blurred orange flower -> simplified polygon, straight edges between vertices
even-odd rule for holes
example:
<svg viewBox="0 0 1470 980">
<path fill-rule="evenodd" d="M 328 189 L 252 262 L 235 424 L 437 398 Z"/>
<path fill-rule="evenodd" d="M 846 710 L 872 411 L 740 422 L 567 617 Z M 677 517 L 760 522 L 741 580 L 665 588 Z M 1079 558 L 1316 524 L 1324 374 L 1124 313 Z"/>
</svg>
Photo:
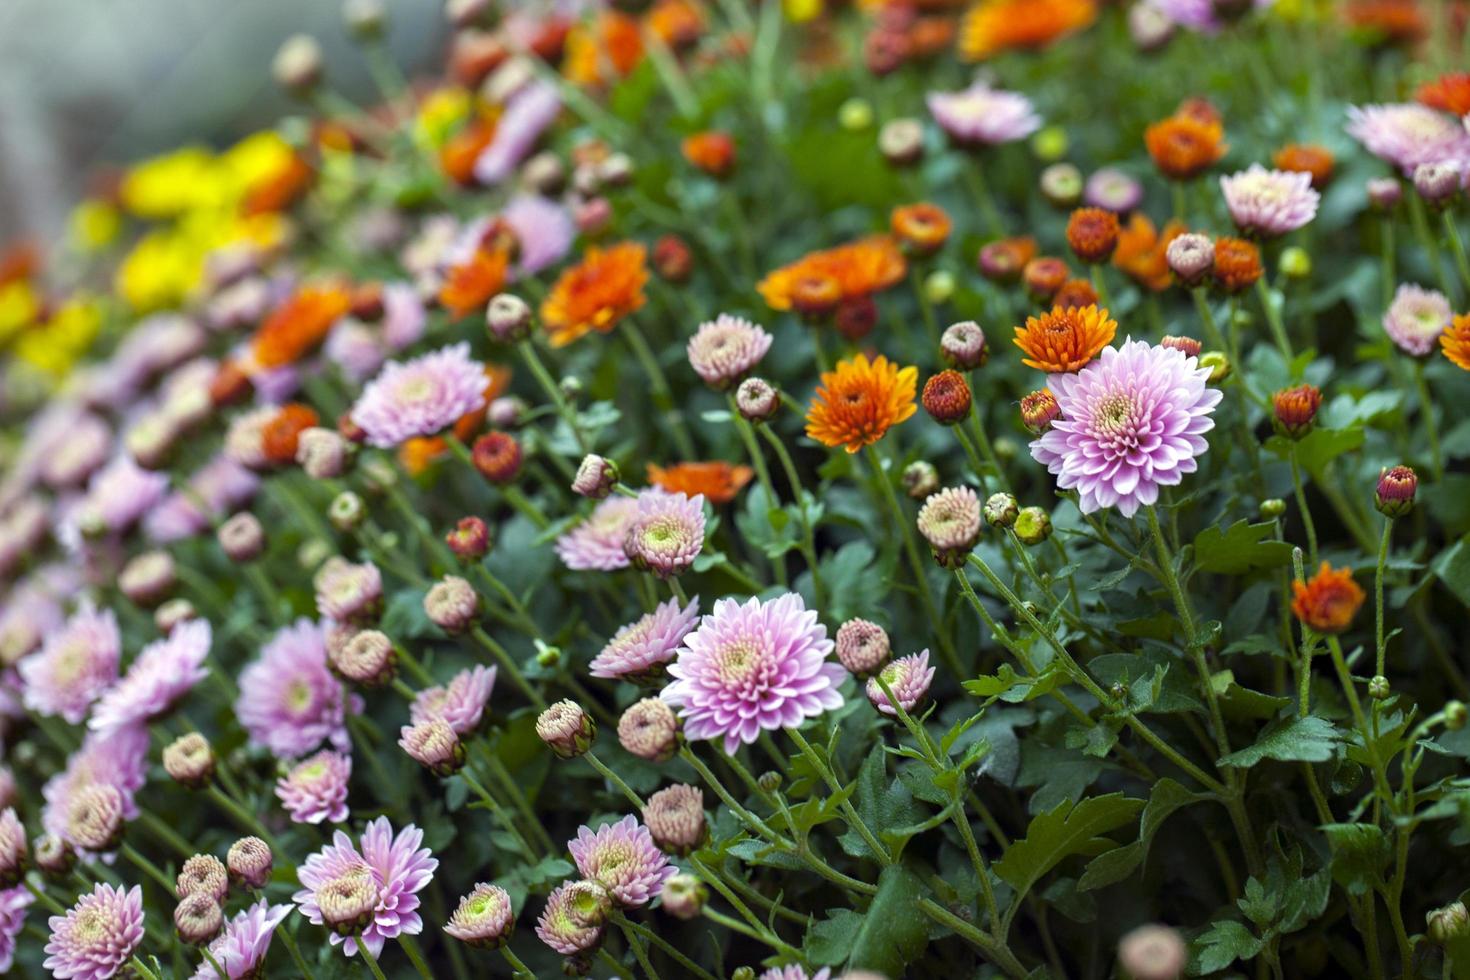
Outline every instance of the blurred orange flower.
<svg viewBox="0 0 1470 980">
<path fill-rule="evenodd" d="M 681 151 L 686 160 L 692 165 L 712 176 L 722 178 L 728 175 L 734 167 L 736 150 L 734 141 L 727 133 L 716 131 L 705 131 L 686 137 L 681 144 Z"/>
<path fill-rule="evenodd" d="M 301 403 L 290 403 L 281 407 L 277 414 L 264 425 L 261 435 L 262 453 L 267 460 L 276 465 L 287 465 L 295 461 L 300 432 L 319 424 L 319 417 L 316 411 L 309 406 Z"/>
<path fill-rule="evenodd" d="M 1415 99 L 1424 105 L 1460 116 L 1470 114 L 1470 73 L 1458 72 L 1445 74 L 1434 80 L 1423 84 L 1416 90 Z"/>
<path fill-rule="evenodd" d="M 1170 242 L 1186 230 L 1180 222 L 1170 220 L 1161 234 L 1145 215 L 1135 212 L 1120 233 L 1116 250 L 1113 255 L 1113 264 L 1139 285 L 1151 291 L 1158 292 L 1167 289 L 1171 282 L 1171 273 L 1167 262 L 1166 251 Z"/>
<path fill-rule="evenodd" d="M 952 225 L 950 218 L 943 208 L 926 202 L 920 202 L 895 208 L 891 216 L 890 226 L 894 235 L 914 252 L 920 255 L 930 255 L 943 246 L 949 237 Z"/>
<path fill-rule="evenodd" d="M 1085 28 L 1095 20 L 1097 13 L 1096 0 L 983 0 L 970 9 L 962 23 L 959 42 L 959 53 L 967 60 L 981 60 L 1010 49 L 1040 49 L 1069 34 Z"/>
<path fill-rule="evenodd" d="M 830 249 L 811 253 L 796 262 L 772 271 L 756 287 L 772 309 L 791 310 L 796 289 L 804 281 L 828 281 L 836 287 L 834 305 L 841 301 L 869 295 L 893 285 L 906 274 L 906 262 L 894 238 L 886 235 L 876 235 Z"/>
<path fill-rule="evenodd" d="M 1314 144 L 1288 144 L 1274 154 L 1273 161 L 1277 168 L 1287 171 L 1311 174 L 1313 187 L 1320 190 L 1330 182 L 1335 166 L 1335 156 L 1325 147 Z"/>
<path fill-rule="evenodd" d="M 609 333 L 621 318 L 642 308 L 646 300 L 643 290 L 648 278 L 645 246 L 632 242 L 621 242 L 607 248 L 589 247 L 579 263 L 563 271 L 541 306 L 541 317 L 553 347 L 565 346 L 593 331 Z"/>
<path fill-rule="evenodd" d="M 860 352 L 852 358 L 838 363 L 835 371 L 822 373 L 820 386 L 810 404 L 807 415 L 806 435 L 828 447 L 843 446 L 848 453 L 854 453 L 882 438 L 890 428 L 908 419 L 916 412 L 917 368 L 912 366 L 901 369 L 881 355 L 871 361 Z"/>
<path fill-rule="evenodd" d="M 599 15 L 594 26 L 574 26 L 566 37 L 562 72 L 573 84 L 593 86 L 611 82 L 630 73 L 642 58 L 643 46 L 638 21 L 618 11 L 606 10 Z"/>
<path fill-rule="evenodd" d="M 480 246 L 466 262 L 450 267 L 438 294 L 439 302 L 456 318 L 463 317 L 487 304 L 504 286 L 509 265 L 509 254 L 507 248 L 496 246 Z"/>
<path fill-rule="evenodd" d="M 1460 368 L 1470 372 L 1470 314 L 1461 314 L 1453 317 L 1451 323 L 1440 336 L 1440 344 L 1445 357 Z"/>
<path fill-rule="evenodd" d="M 347 312 L 350 304 L 350 294 L 344 284 L 324 283 L 303 286 L 273 311 L 257 331 L 252 341 L 252 360 L 255 367 L 265 369 L 281 367 L 295 362 L 322 342 L 336 321 Z"/>
<path fill-rule="evenodd" d="M 1156 166 L 1163 175 L 1171 179 L 1186 180 L 1197 176 L 1219 160 L 1228 148 L 1224 140 L 1223 126 L 1218 120 L 1209 121 L 1201 117 L 1201 113 L 1182 110 L 1167 119 L 1151 124 L 1145 131 L 1146 147 Z"/>
<path fill-rule="evenodd" d="M 752 479 L 753 471 L 749 466 L 732 464 L 724 461 L 682 462 L 663 468 L 651 463 L 647 465 L 647 477 L 650 483 L 672 493 L 683 493 L 691 497 L 701 493 L 714 505 L 721 505 L 733 499 Z"/>
<path fill-rule="evenodd" d="M 1365 593 L 1356 583 L 1349 568 L 1333 569 L 1325 560 L 1315 575 L 1308 581 L 1293 581 L 1293 594 L 1292 611 L 1301 622 L 1318 633 L 1329 634 L 1341 633 L 1348 628 L 1365 600 Z"/>
</svg>

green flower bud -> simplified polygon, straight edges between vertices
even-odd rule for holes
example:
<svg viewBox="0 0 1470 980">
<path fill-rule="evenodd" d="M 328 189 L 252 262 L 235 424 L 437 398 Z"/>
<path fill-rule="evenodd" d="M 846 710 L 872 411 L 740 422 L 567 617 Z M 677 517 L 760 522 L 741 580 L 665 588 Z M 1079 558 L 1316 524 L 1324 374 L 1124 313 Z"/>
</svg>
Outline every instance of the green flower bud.
<svg viewBox="0 0 1470 980">
<path fill-rule="evenodd" d="M 1261 502 L 1259 510 L 1261 516 L 1265 519 L 1272 520 L 1279 518 L 1285 514 L 1286 510 L 1286 505 L 1285 501 L 1279 498 L 1269 498 Z"/>
<path fill-rule="evenodd" d="M 1280 259 L 1280 270 L 1287 278 L 1299 280 L 1305 279 L 1311 276 L 1313 268 L 1311 256 L 1305 249 L 1295 246 L 1284 249 Z"/>
<path fill-rule="evenodd" d="M 1047 162 L 1054 162 L 1061 159 L 1067 152 L 1069 147 L 1069 138 L 1065 129 L 1060 126 L 1048 126 L 1038 131 L 1031 139 L 1031 147 L 1034 154 L 1040 159 Z"/>
<path fill-rule="evenodd" d="M 1014 523 L 1013 529 L 1018 538 L 1026 545 L 1035 545 L 1044 542 L 1051 536 L 1052 526 L 1049 514 L 1044 509 L 1034 506 L 1028 506 L 1020 510 Z"/>
<path fill-rule="evenodd" d="M 845 130 L 856 131 L 867 129 L 874 123 L 874 111 L 872 106 L 867 100 L 855 97 L 847 100 L 839 107 L 838 114 L 839 123 Z"/>
</svg>

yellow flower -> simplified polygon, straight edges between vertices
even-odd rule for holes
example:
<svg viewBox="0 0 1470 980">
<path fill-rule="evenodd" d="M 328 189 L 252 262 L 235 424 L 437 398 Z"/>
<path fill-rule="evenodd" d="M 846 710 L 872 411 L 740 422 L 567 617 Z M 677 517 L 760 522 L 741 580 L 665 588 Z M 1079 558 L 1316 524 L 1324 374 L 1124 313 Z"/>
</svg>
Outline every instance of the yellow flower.
<svg viewBox="0 0 1470 980">
<path fill-rule="evenodd" d="M 84 200 L 74 208 L 69 221 L 71 238 L 83 252 L 94 252 L 102 250 L 116 240 L 121 230 L 122 217 L 116 206 L 106 201 L 94 198 Z"/>
<path fill-rule="evenodd" d="M 210 151 L 202 147 L 189 146 L 146 160 L 136 165 L 125 175 L 120 188 L 122 203 L 127 210 L 141 217 L 155 219 L 174 217 L 220 196 L 220 172 Z"/>
<path fill-rule="evenodd" d="M 49 320 L 24 334 L 16 343 L 17 358 L 56 380 L 64 377 L 89 348 L 101 329 L 103 317 L 101 307 L 93 297 L 79 294 L 63 303 Z"/>
<path fill-rule="evenodd" d="M 794 23 L 804 23 L 815 19 L 823 12 L 824 6 L 823 0 L 784 0 L 784 9 L 787 19 Z"/>
<path fill-rule="evenodd" d="M 119 295 L 136 311 L 149 311 L 178 305 L 198 282 L 203 270 L 204 253 L 184 232 L 160 228 L 142 237 L 124 258 L 116 273 L 115 287 Z"/>
<path fill-rule="evenodd" d="M 23 278 L 0 286 L 0 343 L 4 342 L 32 322 L 40 309 L 39 299 L 29 282 Z"/>
<path fill-rule="evenodd" d="M 437 148 L 445 143 L 450 135 L 469 114 L 472 100 L 468 91 L 460 86 L 444 86 L 430 93 L 421 104 L 415 122 L 415 137 L 421 144 Z"/>
</svg>

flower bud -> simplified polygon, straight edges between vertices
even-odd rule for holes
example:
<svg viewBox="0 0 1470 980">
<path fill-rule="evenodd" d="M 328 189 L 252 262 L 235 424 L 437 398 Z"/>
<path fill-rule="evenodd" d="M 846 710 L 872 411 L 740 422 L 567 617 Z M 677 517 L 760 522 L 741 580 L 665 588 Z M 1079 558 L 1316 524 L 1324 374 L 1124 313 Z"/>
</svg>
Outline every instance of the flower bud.
<svg viewBox="0 0 1470 980">
<path fill-rule="evenodd" d="M 367 515 L 367 509 L 361 497 L 353 491 L 343 491 L 337 495 L 329 506 L 327 515 L 332 525 L 340 531 L 351 531 L 360 525 Z"/>
<path fill-rule="evenodd" d="M 1117 245 L 1120 234 L 1120 227 L 1116 213 L 1101 208 L 1085 207 L 1073 211 L 1069 219 L 1066 231 L 1068 243 L 1073 252 L 1081 261 L 1091 264 L 1104 263 L 1111 257 Z"/>
<path fill-rule="evenodd" d="M 854 97 L 843 102 L 839 107 L 838 114 L 839 124 L 845 129 L 852 131 L 857 131 L 866 129 L 872 125 L 874 118 L 874 111 L 872 105 L 865 99 Z"/>
<path fill-rule="evenodd" d="M 429 620 L 449 634 L 457 634 L 467 629 L 476 621 L 479 611 L 479 597 L 473 586 L 466 580 L 457 576 L 447 575 L 429 589 L 423 601 L 423 608 Z"/>
<path fill-rule="evenodd" d="M 1311 276 L 1313 269 L 1313 265 L 1310 253 L 1298 246 L 1291 246 L 1283 250 L 1279 262 L 1279 268 L 1283 275 L 1290 279 L 1299 280 L 1305 280 Z"/>
<path fill-rule="evenodd" d="M 569 917 L 576 926 L 586 929 L 598 929 L 606 923 L 614 904 L 612 896 L 605 886 L 595 880 L 583 880 L 571 883 L 567 887 L 566 904 Z"/>
<path fill-rule="evenodd" d="M 735 969 L 730 975 L 731 980 L 756 980 L 756 971 L 752 968 L 747 966 L 743 966 Z"/>
<path fill-rule="evenodd" d="M 890 120 L 881 127 L 878 134 L 878 145 L 880 152 L 888 163 L 894 166 L 908 166 L 914 164 L 922 157 L 924 149 L 924 132 L 922 124 L 916 119 L 906 117 Z"/>
<path fill-rule="evenodd" d="M 1067 153 L 1069 146 L 1069 137 L 1066 129 L 1059 125 L 1051 125 L 1038 130 L 1031 140 L 1031 149 L 1040 160 L 1050 163 L 1060 159 Z"/>
<path fill-rule="evenodd" d="M 251 562 L 264 551 L 265 543 L 264 529 L 256 516 L 246 510 L 236 514 L 224 522 L 217 531 L 217 538 L 222 550 L 231 561 L 238 563 Z"/>
<path fill-rule="evenodd" d="M 1409 466 L 1398 465 L 1382 471 L 1375 490 L 1375 505 L 1379 512 L 1390 518 L 1397 518 L 1406 515 L 1413 507 L 1418 484 L 1417 474 Z"/>
<path fill-rule="evenodd" d="M 659 276 L 668 282 L 679 284 L 687 282 L 692 274 L 694 261 L 693 254 L 688 245 L 682 238 L 673 234 L 665 234 L 655 244 L 651 258 L 652 263 Z"/>
<path fill-rule="evenodd" d="M 515 916 L 509 894 L 498 886 L 481 883 L 462 899 L 444 929 L 447 934 L 477 948 L 494 949 L 504 945 L 513 935 L 515 924 Z"/>
<path fill-rule="evenodd" d="M 1070 277 L 1070 271 L 1063 259 L 1047 256 L 1032 259 L 1026 263 L 1022 271 L 1022 279 L 1029 294 L 1038 301 L 1049 301 Z"/>
<path fill-rule="evenodd" d="M 315 426 L 303 430 L 298 436 L 295 459 L 307 476 L 317 480 L 332 479 L 341 476 L 345 470 L 349 451 L 349 444 L 341 434 L 331 429 Z"/>
<path fill-rule="evenodd" d="M 757 785 L 762 792 L 769 794 L 777 792 L 781 788 L 783 781 L 782 774 L 776 770 L 765 770 L 756 778 Z"/>
<path fill-rule="evenodd" d="M 525 400 L 514 394 L 495 398 L 486 410 L 486 421 L 495 428 L 514 428 L 521 425 L 529 407 Z"/>
<path fill-rule="evenodd" d="M 469 562 L 477 561 L 488 553 L 490 546 L 490 533 L 487 525 L 480 517 L 468 516 L 459 520 L 454 529 L 447 534 L 445 540 L 451 551 L 462 560 Z"/>
<path fill-rule="evenodd" d="M 634 175 L 634 167 L 632 159 L 625 153 L 612 153 L 597 165 L 597 175 L 601 186 L 611 189 L 616 189 L 625 187 L 632 182 Z"/>
<path fill-rule="evenodd" d="M 1228 356 L 1223 351 L 1209 351 L 1204 353 L 1199 357 L 1198 362 L 1200 367 L 1209 369 L 1210 373 L 1206 379 L 1209 384 L 1220 384 L 1231 375 L 1233 368 Z"/>
<path fill-rule="evenodd" d="M 114 850 L 121 841 L 124 828 L 123 810 L 125 802 L 120 791 L 113 785 L 106 783 L 96 783 L 84 787 L 74 796 L 66 813 L 66 837 L 80 848 L 94 852 L 106 852 Z"/>
<path fill-rule="evenodd" d="M 396 670 L 397 652 L 388 636 L 375 628 L 356 631 L 343 643 L 328 644 L 328 664 L 333 673 L 346 680 L 364 687 L 376 687 L 387 683 L 394 677 Z"/>
<path fill-rule="evenodd" d="M 273 865 L 273 854 L 268 844 L 259 837 L 249 836 L 237 840 L 227 851 L 226 864 L 229 877 L 243 888 L 254 890 L 261 889 L 270 878 Z"/>
<path fill-rule="evenodd" d="M 1201 342 L 1191 337 L 1167 335 L 1160 340 L 1160 346 L 1165 348 L 1179 350 L 1188 357 L 1198 357 L 1201 352 Z"/>
<path fill-rule="evenodd" d="M 1081 200 L 1083 188 L 1083 177 L 1079 169 L 1071 163 L 1055 163 L 1045 168 L 1040 175 L 1039 184 L 1042 195 L 1049 203 L 1060 208 L 1073 208 Z"/>
<path fill-rule="evenodd" d="M 940 353 L 946 364 L 957 370 L 968 371 L 982 367 L 987 363 L 989 356 L 988 345 L 982 328 L 975 321 L 961 321 L 950 325 L 941 336 L 940 345 Z"/>
<path fill-rule="evenodd" d="M 186 897 L 177 905 L 174 914 L 174 921 L 180 941 L 190 945 L 205 945 L 217 936 L 223 927 L 223 912 L 217 900 L 205 894 L 194 894 Z"/>
<path fill-rule="evenodd" d="M 191 602 L 184 598 L 173 598 L 165 601 L 158 606 L 154 614 L 155 627 L 165 636 L 172 632 L 174 628 L 184 622 L 197 618 L 197 611 Z"/>
<path fill-rule="evenodd" d="M 888 634 L 881 626 L 863 619 L 854 618 L 845 622 L 838 628 L 835 639 L 835 650 L 838 660 L 850 673 L 861 679 L 871 676 L 888 663 L 891 653 L 891 646 Z"/>
<path fill-rule="evenodd" d="M 1279 518 L 1285 514 L 1286 510 L 1286 505 L 1285 501 L 1279 498 L 1269 498 L 1262 501 L 1259 508 L 1260 515 L 1269 520 L 1274 520 Z"/>
<path fill-rule="evenodd" d="M 939 489 L 939 478 L 937 470 L 932 464 L 924 460 L 919 460 L 909 464 L 905 469 L 901 477 L 901 484 L 908 496 L 914 499 L 924 499 Z"/>
<path fill-rule="evenodd" d="M 1124 935 L 1119 942 L 1118 959 L 1121 974 L 1133 980 L 1177 980 L 1182 976 L 1188 961 L 1188 951 L 1184 940 L 1176 930 L 1163 925 L 1151 924 L 1139 927 Z"/>
<path fill-rule="evenodd" d="M 595 739 L 596 727 L 594 720 L 581 706 L 570 700 L 562 700 L 545 709 L 537 719 L 536 730 L 539 737 L 560 757 L 564 759 L 578 757 L 586 753 Z"/>
<path fill-rule="evenodd" d="M 703 807 L 703 793 L 701 789 L 684 784 L 673 784 L 651 795 L 642 810 L 642 817 L 654 842 L 661 850 L 678 855 L 686 855 L 703 845 L 707 837 L 706 817 Z"/>
<path fill-rule="evenodd" d="M 196 894 L 202 894 L 216 901 L 222 901 L 228 892 L 229 882 L 226 866 L 217 858 L 207 854 L 196 854 L 185 861 L 176 878 L 175 895 L 181 899 Z"/>
<path fill-rule="evenodd" d="M 193 731 L 176 739 L 164 749 L 162 757 L 164 769 L 173 780 L 188 788 L 199 789 L 207 785 L 214 772 L 216 763 L 210 742 L 201 734 Z"/>
<path fill-rule="evenodd" d="M 678 749 L 678 721 L 671 707 L 660 698 L 645 698 L 630 706 L 618 721 L 617 732 L 620 744 L 632 755 L 654 762 L 664 762 L 671 758 Z"/>
<path fill-rule="evenodd" d="M 546 644 L 538 638 L 533 641 L 536 649 L 536 663 L 540 666 L 549 670 L 554 669 L 562 662 L 562 652 L 559 647 Z"/>
<path fill-rule="evenodd" d="M 986 522 L 993 527 L 1000 528 L 1010 528 L 1014 526 L 1019 514 L 1019 505 L 1015 496 L 1007 492 L 999 492 L 991 495 L 985 502 L 983 512 Z"/>
<path fill-rule="evenodd" d="M 1302 384 L 1275 392 L 1272 397 L 1273 412 L 1278 429 L 1291 438 L 1298 440 L 1310 431 L 1322 402 L 1322 393 L 1318 387 L 1308 384 Z"/>
<path fill-rule="evenodd" d="M 1365 190 L 1369 200 L 1374 209 L 1385 213 L 1392 210 L 1401 200 L 1403 192 L 1402 186 L 1396 178 L 1386 177 L 1368 179 L 1365 184 Z"/>
<path fill-rule="evenodd" d="M 387 20 L 387 14 L 382 0 L 345 0 L 343 7 L 343 19 L 350 33 L 359 38 L 366 39 L 378 37 L 382 32 Z"/>
<path fill-rule="evenodd" d="M 1129 6 L 1127 13 L 1127 24 L 1130 36 L 1136 48 L 1142 53 L 1152 53 L 1164 47 L 1175 34 L 1175 24 L 1162 9 L 1150 3 L 1137 3 Z"/>
<path fill-rule="evenodd" d="M 925 410 L 937 422 L 943 425 L 955 425 L 968 417 L 971 407 L 971 392 L 964 376 L 954 370 L 945 370 L 929 378 L 922 391 L 921 402 Z"/>
<path fill-rule="evenodd" d="M 277 51 L 272 64 L 272 75 L 277 84 L 291 94 L 302 95 L 318 83 L 322 74 L 322 52 L 317 40 L 305 34 L 298 34 L 288 37 Z"/>
<path fill-rule="evenodd" d="M 380 896 L 379 889 L 366 865 L 359 865 L 324 883 L 316 889 L 315 895 L 324 923 L 329 930 L 341 936 L 354 936 L 360 934 L 372 921 Z"/>
<path fill-rule="evenodd" d="M 973 489 L 966 487 L 952 487 L 940 491 L 927 499 L 918 514 L 917 525 L 921 534 L 929 544 L 937 562 L 948 569 L 962 566 L 980 537 L 981 527 L 980 503 Z"/>
<path fill-rule="evenodd" d="M 602 456 L 590 453 L 583 457 L 571 485 L 572 492 L 591 499 L 602 499 L 608 496 L 620 479 L 619 469 L 613 461 Z"/>
<path fill-rule="evenodd" d="M 521 179 L 528 189 L 543 196 L 554 197 L 564 189 L 567 179 L 566 167 L 553 151 L 544 151 L 530 158 L 521 169 Z"/>
<path fill-rule="evenodd" d="M 1451 700 L 1446 703 L 1443 710 L 1445 730 L 1452 731 L 1459 731 L 1466 727 L 1467 719 L 1467 707 L 1464 702 L 1457 700 Z"/>
<path fill-rule="evenodd" d="M 35 867 L 50 878 L 61 878 L 69 875 L 75 864 L 76 856 L 74 850 L 66 840 L 55 834 L 47 833 L 36 838 L 32 845 L 32 854 Z"/>
<path fill-rule="evenodd" d="M 501 293 L 494 296 L 489 302 L 486 312 L 486 321 L 487 329 L 491 337 L 505 343 L 514 343 L 524 340 L 529 335 L 533 319 L 530 307 L 520 296 L 508 293 Z"/>
<path fill-rule="evenodd" d="M 13 888 L 20 884 L 24 878 L 27 858 L 27 843 L 24 828 L 12 807 L 7 806 L 0 815 L 0 887 L 7 889 Z"/>
<path fill-rule="evenodd" d="M 1457 901 L 1440 908 L 1432 910 L 1426 915 L 1426 932 L 1430 940 L 1438 945 L 1443 946 L 1454 940 L 1470 937 L 1470 915 L 1464 903 Z"/>
<path fill-rule="evenodd" d="M 466 750 L 454 729 L 442 717 L 434 717 L 417 724 L 401 727 L 398 743 L 412 759 L 440 778 L 446 777 L 460 770 L 464 766 Z"/>
<path fill-rule="evenodd" d="M 523 459 L 521 447 L 513 436 L 502 432 L 489 432 L 477 438 L 472 448 L 472 459 L 475 469 L 489 482 L 500 485 L 508 484 L 514 481 L 519 472 Z"/>
<path fill-rule="evenodd" d="M 750 377 L 741 382 L 735 394 L 736 406 L 742 417 L 751 422 L 764 422 L 773 417 L 779 409 L 781 404 L 779 392 L 768 382 L 758 377 Z"/>
<path fill-rule="evenodd" d="M 842 300 L 835 309 L 833 324 L 836 330 L 845 338 L 854 343 L 868 336 L 877 324 L 879 312 L 875 301 L 870 295 L 863 295 Z"/>
<path fill-rule="evenodd" d="M 1165 254 L 1166 262 L 1180 284 L 1188 288 L 1193 288 L 1203 283 L 1213 271 L 1215 247 L 1209 236 L 1197 233 L 1186 233 L 1176 237 L 1167 246 Z"/>
<path fill-rule="evenodd" d="M 613 207 L 606 197 L 593 196 L 576 205 L 574 209 L 574 220 L 579 232 L 588 237 L 596 237 L 606 230 L 613 217 Z"/>
<path fill-rule="evenodd" d="M 118 575 L 117 584 L 121 592 L 137 605 L 152 608 L 164 599 L 176 584 L 176 571 L 173 557 L 166 551 L 154 550 L 136 556 L 127 563 Z"/>
<path fill-rule="evenodd" d="M 1027 545 L 1035 545 L 1046 541 L 1052 534 L 1052 524 L 1048 513 L 1042 507 L 1028 506 L 1020 510 L 1012 529 L 1020 541 Z"/>
<path fill-rule="evenodd" d="M 953 295 L 957 286 L 954 275 L 946 270 L 940 269 L 932 272 L 925 278 L 922 286 L 925 299 L 932 305 L 936 306 L 947 302 Z"/>
<path fill-rule="evenodd" d="M 976 262 L 977 271 L 988 280 L 1000 284 L 1009 284 L 1020 280 L 1025 265 L 1035 256 L 1036 244 L 1031 237 L 1016 237 L 989 242 L 978 251 Z"/>
<path fill-rule="evenodd" d="M 1023 397 L 1020 404 L 1022 422 L 1026 429 L 1037 437 L 1044 434 L 1061 415 L 1060 407 L 1054 395 L 1047 389 L 1039 389 Z"/>
<path fill-rule="evenodd" d="M 677 918 L 686 921 L 699 917 L 708 899 L 708 890 L 704 883 L 691 874 L 680 873 L 671 877 L 664 883 L 660 894 L 662 909 Z"/>
<path fill-rule="evenodd" d="M 1386 700 L 1391 694 L 1391 688 L 1390 683 L 1386 677 L 1382 675 L 1376 675 L 1370 679 L 1368 686 L 1368 692 L 1371 699 L 1378 701 Z"/>
<path fill-rule="evenodd" d="M 1412 178 L 1416 193 L 1428 204 L 1437 208 L 1446 205 L 1460 192 L 1463 175 L 1457 163 L 1449 161 L 1419 164 L 1413 171 Z"/>
</svg>

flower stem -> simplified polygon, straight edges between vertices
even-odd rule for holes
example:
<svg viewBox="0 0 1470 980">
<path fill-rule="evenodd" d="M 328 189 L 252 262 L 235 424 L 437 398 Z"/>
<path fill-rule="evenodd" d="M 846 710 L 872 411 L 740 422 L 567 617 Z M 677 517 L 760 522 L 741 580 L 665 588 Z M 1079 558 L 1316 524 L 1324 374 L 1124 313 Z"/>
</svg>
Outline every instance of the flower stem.
<svg viewBox="0 0 1470 980">
<path fill-rule="evenodd" d="M 521 980 L 527 978 L 534 980 L 535 974 L 511 949 L 508 944 L 499 948 L 501 955 L 512 968 L 512 975 L 515 980 Z"/>
<path fill-rule="evenodd" d="M 1255 288 L 1271 332 L 1289 371 L 1294 358 L 1293 349 L 1281 317 L 1280 308 L 1276 305 L 1266 278 L 1262 276 L 1256 280 Z"/>
<path fill-rule="evenodd" d="M 386 980 L 386 979 L 376 959 L 366 945 L 366 944 L 359 939 L 356 944 L 358 950 L 362 955 L 374 977 L 378 980 Z"/>
<path fill-rule="evenodd" d="M 557 414 L 568 426 L 580 450 L 584 455 L 590 451 L 590 442 L 581 430 L 576 413 L 551 375 L 536 350 L 534 343 L 528 339 L 517 344 L 517 349 L 539 384 L 549 397 Z"/>
<path fill-rule="evenodd" d="M 620 913 L 614 913 L 613 918 L 623 932 L 639 964 L 649 980 L 659 980 L 659 975 L 653 967 L 642 942 L 629 921 Z"/>
<path fill-rule="evenodd" d="M 477 625 L 470 628 L 470 634 L 495 657 L 498 662 L 510 675 L 512 680 L 538 710 L 544 710 L 547 705 L 545 700 L 530 684 L 506 649 L 486 633 L 482 627 Z"/>
<path fill-rule="evenodd" d="M 1413 370 L 1415 383 L 1430 450 L 1432 473 L 1438 481 L 1444 476 L 1442 452 L 1435 415 L 1435 408 L 1432 396 L 1426 380 L 1423 360 L 1415 360 Z"/>
<path fill-rule="evenodd" d="M 684 460 L 695 460 L 696 454 L 692 440 L 685 426 L 682 415 L 677 408 L 667 379 L 644 335 L 632 317 L 626 316 L 620 321 L 624 337 L 645 371 L 652 386 L 654 401 L 668 422 L 671 435 L 678 451 Z"/>
<path fill-rule="evenodd" d="M 687 975 L 700 977 L 704 980 L 715 980 L 714 976 L 696 964 L 674 946 L 654 932 L 631 920 L 619 913 L 620 924 L 625 930 L 658 947 L 667 955 L 679 963 Z"/>
<path fill-rule="evenodd" d="M 1467 258 L 1466 251 L 1460 233 L 1449 209 L 1444 209 L 1441 214 L 1442 219 L 1460 277 L 1465 286 L 1470 290 L 1470 262 Z"/>
<path fill-rule="evenodd" d="M 782 439 L 765 424 L 757 428 L 772 446 L 777 455 L 789 484 L 803 531 L 802 551 L 812 577 L 815 605 L 819 608 L 824 607 L 824 596 L 815 546 L 814 531 L 804 497 L 801 481 L 791 456 Z"/>
<path fill-rule="evenodd" d="M 1384 581 L 1387 560 L 1391 545 L 1391 539 L 1394 521 L 1392 517 L 1386 517 L 1384 523 L 1377 559 L 1375 575 L 1376 676 L 1386 676 L 1386 651 L 1384 593 Z"/>
<path fill-rule="evenodd" d="M 644 802 L 640 796 L 626 784 L 624 780 L 598 758 L 595 753 L 589 750 L 582 756 L 585 760 L 627 798 L 640 812 L 644 806 Z"/>
<path fill-rule="evenodd" d="M 1299 463 L 1297 461 L 1295 444 L 1293 444 L 1291 455 L 1291 469 L 1294 492 L 1308 541 L 1308 553 L 1312 567 L 1316 567 L 1318 560 L 1318 541 L 1315 525 L 1305 496 Z"/>
<path fill-rule="evenodd" d="M 433 975 L 414 936 L 406 932 L 399 935 L 400 944 L 407 954 L 420 976 L 425 980 L 435 980 Z"/>
<path fill-rule="evenodd" d="M 861 836 L 880 864 L 886 866 L 893 863 L 893 859 L 887 848 L 882 845 L 862 818 L 848 800 L 844 799 L 838 806 L 854 830 Z M 832 793 L 840 794 L 844 789 L 827 763 L 815 750 L 797 728 L 787 728 L 787 732 L 823 778 Z"/>
</svg>

